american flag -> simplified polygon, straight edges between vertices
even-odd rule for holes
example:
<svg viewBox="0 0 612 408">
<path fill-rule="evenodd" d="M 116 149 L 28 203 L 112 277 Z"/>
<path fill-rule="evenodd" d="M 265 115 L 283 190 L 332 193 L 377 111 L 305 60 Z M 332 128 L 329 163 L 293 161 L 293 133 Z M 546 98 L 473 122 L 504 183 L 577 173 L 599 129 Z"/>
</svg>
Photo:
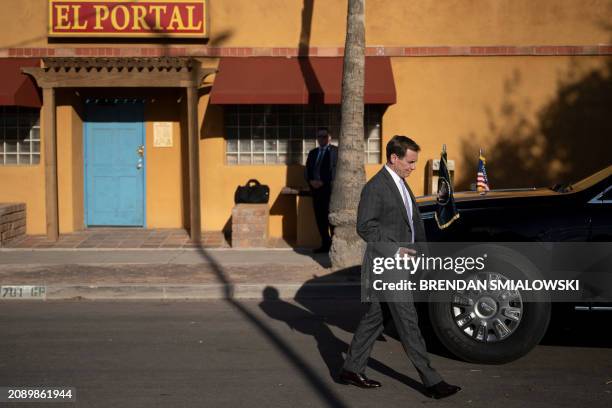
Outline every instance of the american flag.
<svg viewBox="0 0 612 408">
<path fill-rule="evenodd" d="M 477 176 L 477 190 L 480 194 L 484 194 L 490 190 L 488 179 L 485 167 L 486 161 L 485 157 L 481 153 L 479 157 L 478 169 Z"/>
</svg>

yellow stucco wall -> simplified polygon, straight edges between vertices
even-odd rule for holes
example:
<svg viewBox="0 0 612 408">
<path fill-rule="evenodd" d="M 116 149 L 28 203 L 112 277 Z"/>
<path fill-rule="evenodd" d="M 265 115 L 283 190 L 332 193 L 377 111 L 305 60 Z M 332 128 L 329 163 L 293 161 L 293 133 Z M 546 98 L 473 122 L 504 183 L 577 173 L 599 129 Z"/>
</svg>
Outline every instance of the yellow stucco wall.
<svg viewBox="0 0 612 408">
<path fill-rule="evenodd" d="M 393 134 L 405 134 L 415 139 L 422 147 L 418 170 L 408 181 L 416 194 L 423 194 L 426 160 L 438 158 L 442 144 L 447 144 L 450 159 L 455 160 L 458 176 L 468 177 L 475 172 L 478 150 L 466 151 L 471 145 L 487 148 L 500 130 L 491 131 L 492 119 L 502 129 L 509 120 L 500 113 L 504 105 L 511 102 L 522 118 L 534 123 L 538 122 L 538 112 L 557 97 L 559 84 L 572 75 L 585 75 L 600 68 L 604 60 L 596 57 L 571 58 L 567 57 L 490 57 L 484 58 L 451 57 L 447 58 L 393 58 L 392 63 L 398 98 L 397 103 L 388 108 L 383 118 L 383 147 Z M 283 186 L 304 185 L 302 166 L 226 166 L 222 107 L 208 105 L 208 95 L 200 97 L 201 140 L 200 144 L 202 211 L 202 229 L 217 231 L 224 228 L 230 217 L 235 187 L 254 177 L 271 187 L 270 235 L 274 237 L 295 237 L 298 220 L 295 198 L 278 196 Z M 145 119 L 147 153 L 147 226 L 151 228 L 182 227 L 185 221 L 184 204 L 187 192 L 185 185 L 187 174 L 180 164 L 186 153 L 181 145 L 181 111 L 184 107 L 171 97 L 156 96 L 149 92 Z M 81 228 L 83 219 L 82 188 L 82 121 L 72 105 L 59 105 L 58 110 L 58 165 L 60 201 L 60 225 L 62 233 Z M 44 232 L 44 190 L 42 166 L 28 167 L 2 167 L 0 171 L 5 186 L 13 174 L 33 180 L 40 188 L 19 191 L 19 185 L 32 185 L 27 183 L 4 188 L 2 201 L 25 200 L 28 204 L 28 233 Z M 153 148 L 153 124 L 156 120 L 174 122 L 174 143 L 172 148 Z M 372 165 L 366 167 L 369 178 L 380 166 Z M 301 214 L 311 220 L 307 207 Z M 74 96 L 69 103 L 76 103 Z"/>
<path fill-rule="evenodd" d="M 303 180 L 303 166 L 276 166 L 226 166 L 225 161 L 225 148 L 222 107 L 209 105 L 207 95 L 200 98 L 199 110 L 202 126 L 200 148 L 201 184 L 201 196 L 202 226 L 203 230 L 220 230 L 224 228 L 231 215 L 231 209 L 234 204 L 234 193 L 237 186 L 244 184 L 251 178 L 256 178 L 263 184 L 270 185 L 270 203 L 271 209 L 269 234 L 273 237 L 278 237 L 282 235 L 283 227 L 283 214 L 287 214 L 285 229 L 286 234 L 295 236 L 295 218 L 291 219 L 292 208 L 295 204 L 290 197 L 279 197 L 280 190 L 285 186 L 290 185 L 294 186 L 305 184 Z"/>
<path fill-rule="evenodd" d="M 575 81 L 604 69 L 605 58 L 591 57 L 485 57 L 442 57 L 436 58 L 392 58 L 392 64 L 397 92 L 397 104 L 390 106 L 383 117 L 383 147 L 393 134 L 404 134 L 414 138 L 422 147 L 419 166 L 408 181 L 417 196 L 424 193 L 425 161 L 438 157 L 442 144 L 447 144 L 449 159 L 456 160 L 457 178 L 467 188 L 476 167 L 478 147 L 487 147 L 507 132 L 515 120 L 523 120 L 535 126 L 542 120 L 538 116 L 542 109 L 559 98 L 559 90 L 564 81 Z M 201 205 L 203 229 L 217 231 L 224 228 L 230 216 L 235 187 L 254 177 L 271 187 L 270 235 L 275 237 L 295 238 L 297 224 L 303 225 L 303 219 L 298 220 L 295 199 L 278 195 L 282 187 L 304 184 L 302 166 L 226 166 L 222 106 L 208 106 L 208 95 L 200 97 L 199 109 L 201 129 L 200 155 L 201 163 Z M 187 178 L 186 163 L 186 147 L 180 144 L 187 134 L 180 121 L 184 104 L 177 103 L 176 97 L 142 91 L 148 102 L 146 111 L 147 197 L 147 227 L 152 228 L 178 228 L 186 225 Z M 77 230 L 83 226 L 83 205 L 82 120 L 78 112 L 78 98 L 59 93 L 57 114 L 60 228 L 62 233 Z M 45 225 L 43 165 L 29 167 L 0 167 L 0 187 L 2 201 L 25 201 L 28 206 L 28 234 L 44 233 Z M 174 145 L 170 148 L 153 148 L 152 131 L 155 120 L 174 122 Z M 368 177 L 372 176 L 380 166 L 367 166 Z M 106 94 L 117 94 L 119 90 L 106 90 Z M 514 113 L 503 113 L 508 106 Z"/>
<path fill-rule="evenodd" d="M 438 158 L 443 144 L 447 145 L 449 159 L 454 160 L 456 180 L 460 182 L 459 189 L 468 188 L 475 178 L 479 147 L 486 149 L 513 129 L 514 121 L 524 121 L 525 126 L 538 127 L 542 119 L 539 115 L 544 108 L 558 101 L 560 87 L 568 81 L 580 82 L 580 78 L 602 71 L 604 75 L 606 58 L 590 57 L 491 57 L 485 58 L 450 57 L 446 58 L 392 58 L 392 64 L 398 97 L 397 104 L 390 106 L 383 117 L 383 147 L 394 134 L 401 134 L 413 137 L 422 148 L 417 169 L 407 181 L 417 196 L 425 193 L 426 160 Z M 272 214 L 270 218 L 270 235 L 275 236 L 291 236 L 295 231 L 287 225 L 303 225 L 303 220 L 295 220 L 291 209 L 294 204 L 288 198 L 278 195 L 283 186 L 304 185 L 302 166 L 228 166 L 224 164 L 225 147 L 223 138 L 222 107 L 208 105 L 208 97 L 203 97 L 200 102 L 200 111 L 205 113 L 201 146 L 202 202 L 203 229 L 218 230 L 224 227 L 230 217 L 235 187 L 253 177 L 270 186 Z M 606 157 L 598 153 L 591 156 L 592 160 L 600 162 L 596 166 L 605 166 Z M 381 165 L 368 165 L 365 170 L 369 179 Z M 588 140 L 589 135 L 576 135 L 577 139 Z M 516 167 L 524 164 L 517 160 Z M 552 158 L 542 157 L 543 162 Z"/>
<path fill-rule="evenodd" d="M 466 187 L 475 171 L 478 147 L 503 147 L 502 142 L 516 131 L 518 139 L 528 133 L 537 140 L 541 135 L 534 129 L 543 124 L 542 112 L 561 99 L 560 91 L 567 82 L 582 85 L 580 79 L 601 73 L 600 78 L 608 78 L 607 57 L 520 57 L 393 57 L 392 62 L 398 102 L 388 108 L 383 119 L 383 147 L 393 134 L 405 134 L 414 138 L 422 147 L 418 169 L 408 181 L 417 195 L 424 192 L 425 164 L 428 159 L 438 158 L 442 143 L 447 145 L 450 159 L 455 160 L 457 167 L 456 179 Z M 612 18 L 612 3 L 608 0 L 519 0 L 506 2 L 493 0 L 422 1 L 418 2 L 367 0 L 367 45 L 432 45 L 561 45 L 610 43 L 610 32 L 604 23 Z M 293 197 L 279 197 L 282 186 L 303 184 L 301 166 L 226 166 L 222 108 L 208 105 L 208 95 L 200 97 L 199 109 L 201 129 L 200 153 L 202 229 L 217 231 L 225 227 L 230 216 L 235 187 L 255 177 L 271 187 L 270 235 L 274 237 L 296 238 L 298 228 L 311 224 L 310 240 L 317 240 L 306 198 L 299 206 Z M 301 38 L 308 38 L 310 46 L 343 46 L 347 0 L 312 1 L 263 0 L 259 1 L 227 0 L 211 2 L 211 37 L 208 44 L 214 46 L 248 47 L 297 46 Z M 188 202 L 184 104 L 164 91 L 138 91 L 135 96 L 144 96 L 148 100 L 145 116 L 147 165 L 146 170 L 146 221 L 149 228 L 183 227 L 188 223 Z M 69 232 L 83 228 L 83 209 L 82 116 L 79 111 L 82 100 L 71 91 L 60 91 L 58 97 L 57 116 L 60 232 Z M 0 202 L 19 201 L 28 205 L 27 233 L 38 234 L 45 233 L 44 150 L 40 165 L 28 167 L 0 166 Z M 0 47 L 77 47 L 78 43 L 48 43 L 46 36 L 46 0 L 11 0 L 10 12 L 0 14 Z M 170 148 L 153 148 L 153 121 L 173 121 L 174 145 Z M 367 174 L 370 178 L 380 166 L 367 166 Z M 540 157 L 536 146 L 528 153 L 531 159 Z M 119 96 L 122 91 L 110 89 L 100 93 Z M 314 5 L 312 11 L 303 9 L 303 3 Z M 128 42 L 112 46 L 135 47 Z M 585 82 L 583 92 L 593 92 Z M 211 58 L 206 65 L 215 65 L 217 61 Z M 156 45 L 154 40 L 141 46 Z M 507 172 L 513 163 L 505 163 Z M 87 46 L 108 46 L 94 43 Z"/>
<path fill-rule="evenodd" d="M 13 202 L 26 204 L 27 219 L 26 222 L 26 234 L 42 234 L 46 232 L 45 219 L 44 165 L 40 165 L 26 167 L 16 166 L 0 166 L 0 201 L 7 203 Z"/>
<path fill-rule="evenodd" d="M 208 95 L 204 95 L 199 102 L 199 108 L 201 128 L 200 155 L 202 230 L 218 231 L 226 228 L 231 215 L 231 210 L 234 204 L 234 193 L 238 185 L 244 185 L 249 179 L 254 178 L 270 187 L 270 202 L 269 235 L 276 238 L 283 237 L 290 241 L 297 239 L 297 228 L 309 228 L 309 233 L 300 232 L 301 236 L 300 242 L 315 246 L 319 243 L 310 198 L 298 198 L 279 194 L 284 186 L 306 186 L 304 179 L 304 167 L 299 165 L 225 165 L 225 144 L 223 124 L 223 110 L 221 106 L 210 105 Z M 369 164 L 365 169 L 370 178 L 379 166 Z"/>
<path fill-rule="evenodd" d="M 612 15 L 612 6 L 609 0 L 519 0 L 509 1 L 487 0 L 423 0 L 419 1 L 389 0 L 367 0 L 366 5 L 366 17 L 367 45 L 525 45 L 544 44 L 555 45 L 607 43 L 610 35 L 606 27 Z M 225 0 L 210 2 L 211 32 L 210 44 L 225 46 L 273 46 L 296 47 L 305 33 L 310 33 L 310 44 L 317 46 L 342 46 L 344 42 L 346 18 L 346 0 L 309 1 L 293 0 Z M 0 14 L 0 47 L 35 47 L 46 46 L 47 0 L 8 0 L 5 5 L 10 12 Z"/>
<path fill-rule="evenodd" d="M 158 96 L 154 102 L 145 103 L 146 164 L 146 223 L 148 228 L 178 228 L 183 226 L 183 211 L 182 204 L 183 190 L 182 183 L 183 177 L 181 163 L 182 148 L 181 144 L 180 107 L 176 100 L 168 97 Z M 154 123 L 156 122 L 172 122 L 173 142 L 172 147 L 154 147 Z"/>
<path fill-rule="evenodd" d="M 58 197 L 59 227 L 61 232 L 72 232 L 75 228 L 73 215 L 75 208 L 73 197 L 77 193 L 73 182 L 75 173 L 73 168 L 74 158 L 73 154 L 75 150 L 74 139 L 79 136 L 75 135 L 75 129 L 72 125 L 72 118 L 73 110 L 71 105 L 66 106 L 58 106 L 57 111 L 57 122 L 58 126 L 57 137 L 57 153 L 58 191 Z"/>
<path fill-rule="evenodd" d="M 46 232 L 45 199 L 45 180 L 44 157 L 45 141 L 42 129 L 45 123 L 42 117 L 40 121 L 41 135 L 40 134 L 41 142 L 40 146 L 41 152 L 40 160 L 39 164 L 28 166 L 0 165 L 0 202 L 7 203 L 11 202 L 26 203 L 26 234 L 42 234 Z"/>
<path fill-rule="evenodd" d="M 442 145 L 447 144 L 449 160 L 455 160 L 458 189 L 466 189 L 475 178 L 479 149 L 483 147 L 486 157 L 494 153 L 497 159 L 487 164 L 507 173 L 526 167 L 540 168 L 546 174 L 528 174 L 528 181 L 504 175 L 503 183 L 514 183 L 500 187 L 524 187 L 533 186 L 520 183 L 554 182 L 572 174 L 575 181 L 610 163 L 602 148 L 610 144 L 601 138 L 604 118 L 595 113 L 607 107 L 602 106 L 611 76 L 609 58 L 593 57 L 507 57 L 465 58 L 393 58 L 392 62 L 397 94 L 397 104 L 390 106 L 384 116 L 383 127 L 383 144 L 394 134 L 404 134 L 414 138 L 422 147 L 418 168 L 409 181 L 416 194 L 424 194 L 425 160 L 439 158 Z M 509 150 L 521 144 L 522 139 L 526 145 L 532 144 L 543 146 L 558 145 L 551 157 L 534 147 L 522 155 Z M 562 154 L 564 144 L 569 152 L 563 163 L 555 164 Z M 514 163 L 502 162 L 503 157 L 517 159 Z M 501 174 L 490 173 L 490 180 L 494 181 Z M 572 95 L 575 100 L 581 98 L 582 102 L 572 106 Z M 556 130 L 546 132 L 546 126 L 557 126 Z M 557 116 L 551 118 L 550 110 L 556 110 Z M 541 165 L 532 165 L 531 161 L 541 161 Z M 581 159 L 586 154 L 587 162 Z"/>
</svg>

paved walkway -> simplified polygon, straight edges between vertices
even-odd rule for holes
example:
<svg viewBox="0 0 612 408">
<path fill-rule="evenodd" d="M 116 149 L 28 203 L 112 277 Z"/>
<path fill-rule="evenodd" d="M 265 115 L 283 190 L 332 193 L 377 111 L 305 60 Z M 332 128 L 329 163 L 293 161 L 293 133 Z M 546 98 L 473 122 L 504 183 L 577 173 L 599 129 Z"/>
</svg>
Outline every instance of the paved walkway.
<svg viewBox="0 0 612 408">
<path fill-rule="evenodd" d="M 354 271 L 331 272 L 328 255 L 315 255 L 308 251 L 296 251 L 288 249 L 239 250 L 225 249 L 22 249 L 0 249 L 0 287 L 27 287 L 19 291 L 0 289 L 0 300 L 27 299 L 210 299 L 232 298 L 262 299 L 266 288 L 272 287 L 277 290 L 282 298 L 293 298 L 297 295 L 303 296 L 327 298 L 358 296 L 359 273 Z"/>
<path fill-rule="evenodd" d="M 218 248 L 229 248 L 230 245 L 227 238 L 222 231 L 203 231 L 200 245 L 191 241 L 187 231 L 183 229 L 153 229 L 131 228 L 91 228 L 86 230 L 61 235 L 57 241 L 49 241 L 45 235 L 26 235 L 7 244 L 7 248 L 38 249 L 89 249 L 93 248 L 110 249 L 116 248 L 127 249 L 159 249 Z M 267 247 L 274 248 L 290 248 L 292 244 L 281 238 L 269 238 Z"/>
</svg>

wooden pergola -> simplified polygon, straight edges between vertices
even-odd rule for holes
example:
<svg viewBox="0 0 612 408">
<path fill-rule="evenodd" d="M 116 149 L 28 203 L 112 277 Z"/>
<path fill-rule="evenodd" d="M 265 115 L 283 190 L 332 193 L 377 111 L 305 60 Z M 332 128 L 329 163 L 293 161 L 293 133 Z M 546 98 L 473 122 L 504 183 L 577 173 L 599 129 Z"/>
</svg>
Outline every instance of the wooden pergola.
<svg viewBox="0 0 612 408">
<path fill-rule="evenodd" d="M 57 241 L 59 234 L 57 161 L 56 110 L 55 92 L 56 88 L 103 88 L 107 87 L 160 88 L 186 88 L 187 98 L 188 148 L 190 199 L 190 233 L 192 241 L 200 242 L 201 230 L 199 164 L 199 132 L 197 120 L 198 88 L 206 76 L 217 72 L 212 68 L 201 68 L 198 60 L 191 58 L 170 57 L 150 58 L 109 58 L 43 58 L 43 67 L 34 68 L 30 67 L 21 69 L 26 73 L 32 76 L 43 91 L 43 106 L 42 110 L 45 153 L 46 225 L 47 235 L 50 240 Z"/>
</svg>

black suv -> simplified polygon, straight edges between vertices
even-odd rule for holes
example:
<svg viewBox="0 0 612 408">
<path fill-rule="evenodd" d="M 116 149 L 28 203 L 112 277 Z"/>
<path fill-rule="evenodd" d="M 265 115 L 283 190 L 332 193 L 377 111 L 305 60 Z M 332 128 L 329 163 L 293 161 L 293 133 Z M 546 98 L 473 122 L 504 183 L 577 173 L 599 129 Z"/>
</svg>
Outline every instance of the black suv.
<svg viewBox="0 0 612 408">
<path fill-rule="evenodd" d="M 455 192 L 455 201 L 461 217 L 446 229 L 439 229 L 434 216 L 436 204 L 436 196 L 424 196 L 417 199 L 426 228 L 429 242 L 528 243 L 612 243 L 612 165 L 576 183 L 558 185 L 548 188 L 493 190 L 481 196 L 478 192 Z M 500 293 L 471 293 L 468 297 L 463 293 L 454 292 L 446 301 L 428 302 L 429 317 L 434 330 L 444 345 L 457 356 L 467 361 L 483 363 L 501 363 L 511 361 L 525 354 L 539 343 L 547 329 L 552 309 L 551 302 L 501 298 Z M 612 309 L 603 302 L 594 307 L 600 310 Z M 605 274 L 612 276 L 612 267 L 605 267 Z M 582 305 L 587 311 L 592 307 Z"/>
</svg>

